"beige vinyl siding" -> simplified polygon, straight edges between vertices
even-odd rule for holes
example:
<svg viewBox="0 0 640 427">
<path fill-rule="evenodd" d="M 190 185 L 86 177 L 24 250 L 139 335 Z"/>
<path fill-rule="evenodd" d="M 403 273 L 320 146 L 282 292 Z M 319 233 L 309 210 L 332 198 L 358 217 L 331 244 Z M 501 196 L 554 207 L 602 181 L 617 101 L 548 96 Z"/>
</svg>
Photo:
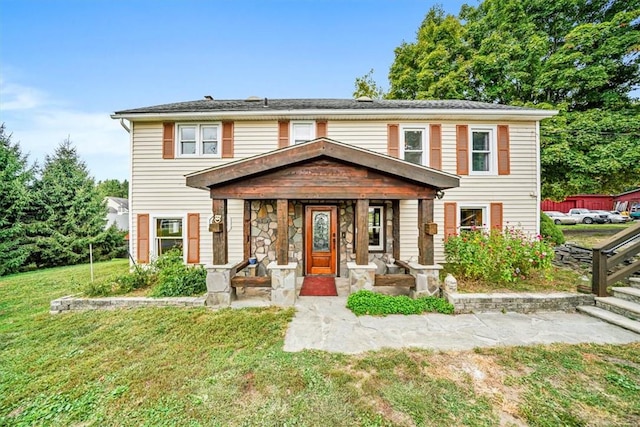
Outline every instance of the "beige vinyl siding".
<svg viewBox="0 0 640 427">
<path fill-rule="evenodd" d="M 536 134 L 535 122 L 501 122 L 498 124 L 509 124 L 511 173 L 507 175 L 492 175 L 488 176 L 478 175 L 470 175 L 460 176 L 460 188 L 446 190 L 443 200 L 435 200 L 434 219 L 438 226 L 438 235 L 434 236 L 436 262 L 444 262 L 444 253 L 442 245 L 444 234 L 444 202 L 456 202 L 458 207 L 465 205 L 488 205 L 492 202 L 503 202 L 503 226 L 516 227 L 533 237 L 537 234 L 537 205 Z M 444 172 L 456 173 L 455 141 L 456 135 L 455 123 L 447 123 L 442 125 L 442 164 Z M 489 223 L 488 216 L 485 221 Z"/>
<path fill-rule="evenodd" d="M 200 263 L 210 263 L 212 258 L 211 235 L 208 229 L 208 221 L 211 215 L 211 202 L 208 192 L 187 187 L 184 175 L 220 164 L 277 149 L 278 127 L 277 120 L 263 121 L 236 121 L 234 125 L 235 159 L 191 158 L 162 159 L 162 123 L 132 123 L 132 149 L 131 206 L 132 254 L 136 254 L 136 213 L 148 213 L 152 216 L 159 214 L 173 214 L 186 217 L 189 212 L 200 213 Z M 435 201 L 434 219 L 440 232 L 434 237 L 436 262 L 443 262 L 443 207 L 445 202 L 455 202 L 459 205 L 488 205 L 492 202 L 502 202 L 504 225 L 520 227 L 532 235 L 537 233 L 537 215 L 536 122 L 500 122 L 499 124 L 509 124 L 511 171 L 510 175 L 479 176 L 475 175 L 461 176 L 461 188 L 445 190 L 445 199 Z M 387 154 L 387 123 L 397 123 L 401 126 L 408 122 L 413 125 L 424 123 L 425 127 L 432 123 L 442 123 L 442 167 L 445 172 L 456 173 L 456 124 L 498 124 L 484 122 L 430 120 L 405 122 L 396 120 L 354 121 L 328 120 L 328 138 Z M 400 216 L 401 260 L 417 260 L 417 201 L 400 201 Z M 242 256 L 242 224 L 243 205 L 241 200 L 229 200 L 228 205 L 229 227 L 229 261 L 241 260 Z"/>
<path fill-rule="evenodd" d="M 380 153 L 387 154 L 387 121 L 329 121 L 327 137 L 334 140 L 354 145 Z"/>
</svg>

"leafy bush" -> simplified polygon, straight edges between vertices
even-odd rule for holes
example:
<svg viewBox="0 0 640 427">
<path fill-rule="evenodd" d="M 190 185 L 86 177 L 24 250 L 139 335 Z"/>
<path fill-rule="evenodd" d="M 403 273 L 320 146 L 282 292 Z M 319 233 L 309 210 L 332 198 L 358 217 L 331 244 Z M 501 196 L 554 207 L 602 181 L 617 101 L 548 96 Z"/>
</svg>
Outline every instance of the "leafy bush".
<svg viewBox="0 0 640 427">
<path fill-rule="evenodd" d="M 458 278 L 491 282 L 499 284 L 513 283 L 531 276 L 534 272 L 549 273 L 554 252 L 552 246 L 539 236 L 534 239 L 529 238 L 520 230 L 506 227 L 504 231 L 494 229 L 489 232 L 482 230 L 474 230 L 447 238 L 445 242 L 445 255 L 448 270 Z"/>
<path fill-rule="evenodd" d="M 552 219 L 542 212 L 540 214 L 540 232 L 543 239 L 548 242 L 556 245 L 560 245 L 564 243 L 565 239 L 564 235 L 557 225 L 553 221 Z"/>
<path fill-rule="evenodd" d="M 180 251 L 174 250 L 166 253 L 146 267 L 139 266 L 129 273 L 102 281 L 90 283 L 85 286 L 84 293 L 92 297 L 118 295 L 125 294 L 137 289 L 152 287 L 150 295 L 156 297 L 187 296 L 201 294 L 206 291 L 206 270 L 201 267 L 192 267 L 185 265 Z"/>
<path fill-rule="evenodd" d="M 202 267 L 191 267 L 184 264 L 181 252 L 177 250 L 172 250 L 163 255 L 155 262 L 155 266 L 158 270 L 158 282 L 151 291 L 151 296 L 158 297 L 187 296 L 201 294 L 206 291 L 206 270 Z"/>
<path fill-rule="evenodd" d="M 426 312 L 437 312 L 447 314 L 453 313 L 454 307 L 444 299 L 435 297 L 424 297 L 416 299 L 412 299 L 406 296 L 390 296 L 381 294 L 366 290 L 361 290 L 350 295 L 347 301 L 347 308 L 357 315 L 376 315 L 403 314 L 407 315 L 412 314 L 420 314 Z"/>
</svg>

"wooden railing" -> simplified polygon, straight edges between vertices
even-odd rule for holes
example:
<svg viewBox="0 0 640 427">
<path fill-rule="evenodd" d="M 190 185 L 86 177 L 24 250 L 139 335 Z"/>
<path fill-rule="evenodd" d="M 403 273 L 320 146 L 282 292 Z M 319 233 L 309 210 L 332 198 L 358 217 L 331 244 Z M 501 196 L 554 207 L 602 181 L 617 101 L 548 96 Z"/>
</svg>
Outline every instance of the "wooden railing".
<svg viewBox="0 0 640 427">
<path fill-rule="evenodd" d="M 607 287 L 627 277 L 640 270 L 640 259 L 633 260 L 634 256 L 640 253 L 640 222 L 622 231 L 601 243 L 593 247 L 592 284 L 592 292 L 598 296 L 607 296 Z M 616 266 L 626 260 L 632 260 L 629 264 L 610 272 Z"/>
</svg>

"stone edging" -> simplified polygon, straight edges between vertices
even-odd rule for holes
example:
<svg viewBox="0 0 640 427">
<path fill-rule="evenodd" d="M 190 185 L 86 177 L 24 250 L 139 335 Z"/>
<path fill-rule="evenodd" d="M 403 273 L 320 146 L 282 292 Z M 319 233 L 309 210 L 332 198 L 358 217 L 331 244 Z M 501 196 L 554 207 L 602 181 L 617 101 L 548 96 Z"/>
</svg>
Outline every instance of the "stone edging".
<svg viewBox="0 0 640 427">
<path fill-rule="evenodd" d="M 145 307 L 163 307 L 167 306 L 190 307 L 196 307 L 205 306 L 206 297 L 180 297 L 160 298 L 138 297 L 115 297 L 93 298 L 81 298 L 74 295 L 69 295 L 51 301 L 50 306 L 50 314 L 57 314 L 67 311 L 105 309 Z"/>
<path fill-rule="evenodd" d="M 490 293 L 486 294 L 476 293 L 448 293 L 444 292 L 444 296 L 455 308 L 455 314 L 479 312 L 495 312 L 504 311 L 526 313 L 538 311 L 575 311 L 576 306 L 585 305 L 595 305 L 594 295 L 590 294 L 579 294 L 564 292 L 542 294 L 536 293 Z"/>
</svg>

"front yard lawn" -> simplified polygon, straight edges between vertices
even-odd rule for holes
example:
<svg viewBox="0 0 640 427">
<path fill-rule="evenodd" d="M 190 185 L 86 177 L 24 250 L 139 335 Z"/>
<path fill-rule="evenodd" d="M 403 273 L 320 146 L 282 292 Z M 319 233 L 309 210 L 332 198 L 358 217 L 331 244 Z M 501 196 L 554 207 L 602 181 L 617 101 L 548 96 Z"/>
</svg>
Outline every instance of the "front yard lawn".
<svg viewBox="0 0 640 427">
<path fill-rule="evenodd" d="M 283 352 L 283 338 L 294 310 L 273 308 L 229 310 L 166 308 L 125 309 L 49 315 L 49 300 L 78 291 L 90 277 L 87 265 L 32 272 L 0 278 L 0 425 L 21 426 L 43 425 L 122 426 L 224 426 L 245 425 L 356 426 L 467 425 L 471 426 L 518 425 L 639 425 L 640 417 L 640 345 L 562 345 L 483 349 L 475 351 L 437 353 L 419 350 L 387 350 L 356 355 L 344 355 L 313 351 L 290 353 Z M 126 260 L 96 264 L 95 276 L 117 273 L 127 268 Z"/>
</svg>

